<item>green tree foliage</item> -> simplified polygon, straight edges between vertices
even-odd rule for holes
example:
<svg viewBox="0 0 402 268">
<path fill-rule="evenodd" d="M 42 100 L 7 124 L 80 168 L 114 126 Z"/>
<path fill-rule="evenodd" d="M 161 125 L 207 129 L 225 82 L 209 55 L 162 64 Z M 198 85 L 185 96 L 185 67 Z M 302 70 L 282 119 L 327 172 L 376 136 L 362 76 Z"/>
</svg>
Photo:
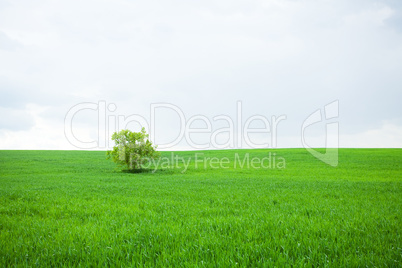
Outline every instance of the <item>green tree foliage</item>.
<svg viewBox="0 0 402 268">
<path fill-rule="evenodd" d="M 133 132 L 129 130 L 122 130 L 119 132 L 115 132 L 112 136 L 112 140 L 116 143 L 112 150 L 107 152 L 108 159 L 112 159 L 116 163 L 122 166 L 128 165 L 127 166 L 129 170 L 141 169 L 144 165 L 148 164 L 151 160 L 160 157 L 160 153 L 155 150 L 157 146 L 153 146 L 148 137 L 150 136 L 146 133 L 145 128 L 142 128 L 141 132 Z"/>
</svg>

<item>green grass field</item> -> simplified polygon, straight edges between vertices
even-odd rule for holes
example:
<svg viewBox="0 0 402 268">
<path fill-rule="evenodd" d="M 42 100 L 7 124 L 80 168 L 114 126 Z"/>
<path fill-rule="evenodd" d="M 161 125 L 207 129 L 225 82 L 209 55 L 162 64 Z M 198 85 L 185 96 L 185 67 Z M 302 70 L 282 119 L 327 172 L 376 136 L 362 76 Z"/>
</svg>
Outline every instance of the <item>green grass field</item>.
<svg viewBox="0 0 402 268">
<path fill-rule="evenodd" d="M 0 151 L 0 267 L 13 266 L 93 266 L 215 266 L 261 266 L 268 267 L 289 265 L 302 266 L 361 267 L 402 267 L 402 149 L 339 149 L 339 167 L 331 167 L 316 159 L 303 149 L 280 149 L 276 150 L 243 150 L 203 151 L 203 157 L 228 157 L 226 168 L 214 168 L 195 161 L 193 152 L 174 152 L 179 156 L 191 161 L 188 169 L 164 166 L 153 173 L 151 168 L 141 173 L 120 172 L 114 163 L 105 159 L 105 151 Z M 261 159 L 271 152 L 278 160 L 281 156 L 286 162 L 286 167 L 256 168 L 244 166 L 234 168 L 236 154 Z M 170 157 L 171 152 L 163 152 L 163 156 Z"/>
</svg>

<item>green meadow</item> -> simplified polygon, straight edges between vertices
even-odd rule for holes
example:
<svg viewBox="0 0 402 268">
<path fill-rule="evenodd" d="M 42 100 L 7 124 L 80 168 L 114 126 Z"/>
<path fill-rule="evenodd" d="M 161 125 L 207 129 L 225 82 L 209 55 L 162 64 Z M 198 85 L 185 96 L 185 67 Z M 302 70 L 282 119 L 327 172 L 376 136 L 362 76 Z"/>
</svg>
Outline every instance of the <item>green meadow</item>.
<svg viewBox="0 0 402 268">
<path fill-rule="evenodd" d="M 143 266 L 224 267 L 230 266 L 249 267 L 316 266 L 331 267 L 402 267 L 402 149 L 339 149 L 339 166 L 332 167 L 316 159 L 303 149 L 279 149 L 275 150 L 232 150 L 189 152 L 163 152 L 162 156 L 173 160 L 136 172 L 120 171 L 103 151 L 0 151 L 0 267 L 26 266 L 139 267 Z M 253 165 L 242 162 L 248 157 Z"/>
</svg>

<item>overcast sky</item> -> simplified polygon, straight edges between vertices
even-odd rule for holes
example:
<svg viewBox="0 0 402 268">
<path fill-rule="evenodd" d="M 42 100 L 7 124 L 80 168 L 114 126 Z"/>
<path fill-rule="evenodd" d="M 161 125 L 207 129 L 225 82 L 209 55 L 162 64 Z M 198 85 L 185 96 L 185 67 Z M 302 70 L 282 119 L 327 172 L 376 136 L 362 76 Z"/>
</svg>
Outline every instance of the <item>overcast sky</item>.
<svg viewBox="0 0 402 268">
<path fill-rule="evenodd" d="M 53 1 L 1 0 L 0 7 L 0 149 L 77 149 L 81 148 L 104 149 L 104 145 L 115 128 L 140 129 L 142 117 L 148 131 L 153 131 L 154 142 L 163 146 L 177 138 L 180 142 L 166 149 L 186 149 L 195 147 L 185 140 L 187 134 L 193 143 L 205 148 L 232 147 L 229 141 L 231 134 L 238 140 L 243 134 L 237 128 L 245 126 L 248 118 L 257 118 L 248 127 L 255 128 L 271 127 L 270 132 L 251 134 L 252 143 L 270 147 L 302 147 L 301 137 L 303 122 L 320 108 L 324 119 L 326 105 L 333 103 L 338 116 L 329 121 L 339 126 L 339 147 L 402 147 L 402 1 L 339 0 L 333 1 L 269 1 L 88 1 Z M 327 122 L 323 120 L 305 129 L 305 140 L 310 147 L 325 147 Z M 192 134 L 180 132 L 194 115 L 204 116 L 192 121 L 190 128 L 207 128 L 206 118 L 212 123 L 210 131 Z M 234 122 L 234 131 L 212 136 L 213 132 L 231 126 L 229 121 L 215 116 L 225 116 Z M 273 142 L 273 117 L 287 117 L 277 124 L 275 142 Z M 234 147 L 249 147 L 246 142 L 235 142 Z M 151 107 L 154 107 L 155 117 L 151 119 Z M 116 125 L 119 117 L 127 120 Z M 238 124 L 240 106 L 242 123 Z M 186 121 L 180 120 L 180 111 Z"/>
</svg>

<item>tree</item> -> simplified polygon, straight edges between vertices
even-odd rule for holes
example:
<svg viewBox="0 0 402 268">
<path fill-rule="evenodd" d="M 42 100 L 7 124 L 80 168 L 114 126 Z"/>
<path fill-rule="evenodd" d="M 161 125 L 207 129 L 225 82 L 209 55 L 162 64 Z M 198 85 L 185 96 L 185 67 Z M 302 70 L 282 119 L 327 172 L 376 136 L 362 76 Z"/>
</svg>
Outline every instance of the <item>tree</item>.
<svg viewBox="0 0 402 268">
<path fill-rule="evenodd" d="M 116 143 L 112 150 L 107 152 L 108 159 L 112 159 L 116 163 L 122 166 L 128 165 L 127 166 L 129 170 L 142 169 L 143 165 L 147 164 L 153 159 L 160 157 L 160 153 L 155 150 L 157 146 L 153 146 L 151 142 L 148 139 L 149 135 L 146 133 L 145 128 L 142 128 L 141 132 L 133 132 L 129 130 L 122 130 L 119 132 L 115 132 L 112 136 L 112 140 Z"/>
</svg>

